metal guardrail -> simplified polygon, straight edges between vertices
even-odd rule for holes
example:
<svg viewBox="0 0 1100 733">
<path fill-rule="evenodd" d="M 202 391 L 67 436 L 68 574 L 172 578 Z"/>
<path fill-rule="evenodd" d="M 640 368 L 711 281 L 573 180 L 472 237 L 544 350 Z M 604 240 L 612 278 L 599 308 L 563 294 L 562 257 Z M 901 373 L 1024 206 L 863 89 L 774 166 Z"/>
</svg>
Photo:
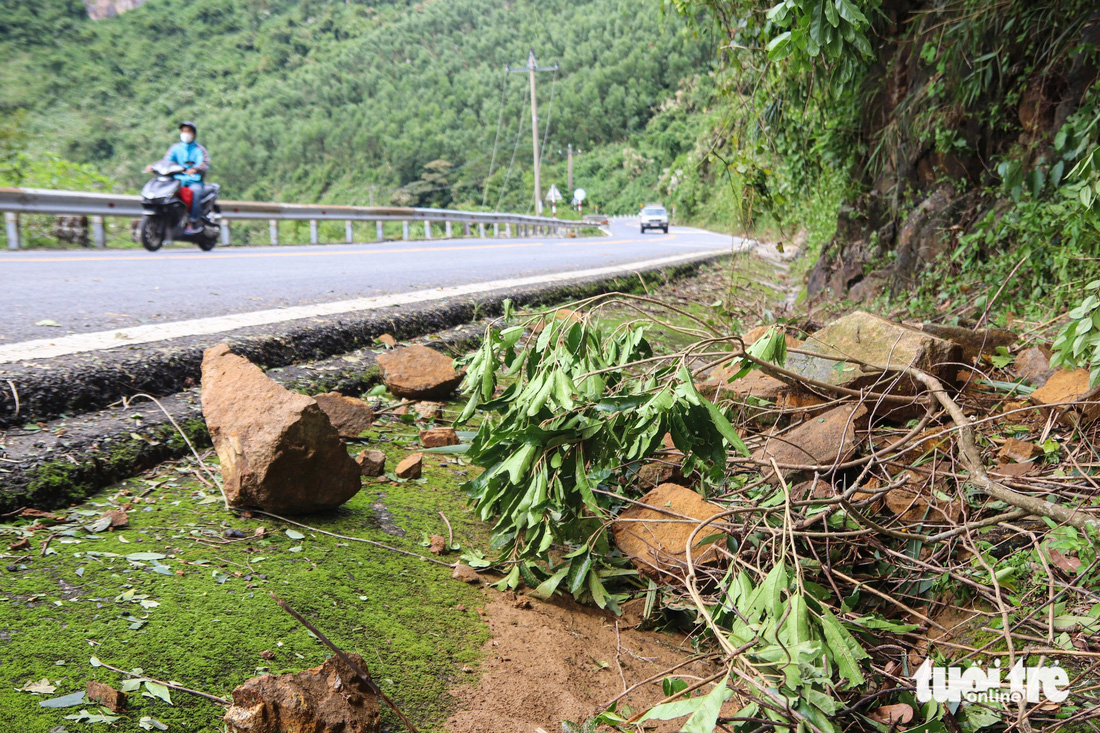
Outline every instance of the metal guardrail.
<svg viewBox="0 0 1100 733">
<path fill-rule="evenodd" d="M 432 223 L 443 224 L 446 239 L 454 236 L 453 225 L 461 224 L 463 236 L 471 236 L 472 227 L 476 225 L 480 237 L 486 237 L 486 227 L 492 225 L 493 236 L 500 236 L 503 225 L 505 237 L 512 237 L 514 226 L 518 237 L 546 234 L 559 237 L 565 230 L 591 227 L 593 223 L 523 215 L 420 208 L 343 206 L 319 204 L 288 204 L 221 200 L 222 245 L 230 243 L 230 220 L 269 220 L 271 245 L 279 244 L 278 221 L 310 221 L 310 243 L 318 244 L 318 221 L 345 221 L 345 241 L 353 242 L 353 221 L 376 221 L 376 241 L 383 241 L 384 222 L 402 222 L 402 239 L 409 240 L 411 222 L 423 222 L 426 239 L 433 238 Z M 36 214 L 89 217 L 95 246 L 101 248 L 106 246 L 105 216 L 137 217 L 143 214 L 139 196 L 8 187 L 0 187 L 0 211 L 4 211 L 9 249 L 20 249 L 19 214 Z"/>
</svg>

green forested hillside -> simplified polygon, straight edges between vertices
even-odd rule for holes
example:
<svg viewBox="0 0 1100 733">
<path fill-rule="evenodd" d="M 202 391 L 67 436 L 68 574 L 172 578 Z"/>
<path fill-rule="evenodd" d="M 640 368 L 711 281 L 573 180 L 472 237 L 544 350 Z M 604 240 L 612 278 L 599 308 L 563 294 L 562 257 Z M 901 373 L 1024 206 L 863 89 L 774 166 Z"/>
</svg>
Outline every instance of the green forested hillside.
<svg viewBox="0 0 1100 733">
<path fill-rule="evenodd" d="M 0 115 L 26 110 L 22 124 L 32 154 L 52 153 L 90 166 L 128 188 L 141 183 L 141 166 L 158 156 L 175 137 L 175 121 L 193 117 L 214 158 L 213 176 L 232 198 L 368 202 L 374 189 L 376 202 L 445 206 L 495 204 L 507 179 L 502 205 L 525 210 L 530 189 L 520 186 L 530 167 L 530 122 L 524 74 L 504 74 L 505 64 L 521 65 L 532 47 L 541 63 L 559 62 L 561 72 L 539 74 L 540 117 L 549 127 L 545 160 L 552 172 L 567 143 L 593 151 L 642 133 L 660 105 L 693 79 L 707 77 L 715 57 L 713 43 L 675 14 L 665 15 L 658 0 L 451 0 L 420 3 L 372 0 L 155 0 L 110 21 L 87 21 L 78 0 L 48 0 L 33 12 L 18 0 L 1 0 L 0 5 Z"/>
</svg>

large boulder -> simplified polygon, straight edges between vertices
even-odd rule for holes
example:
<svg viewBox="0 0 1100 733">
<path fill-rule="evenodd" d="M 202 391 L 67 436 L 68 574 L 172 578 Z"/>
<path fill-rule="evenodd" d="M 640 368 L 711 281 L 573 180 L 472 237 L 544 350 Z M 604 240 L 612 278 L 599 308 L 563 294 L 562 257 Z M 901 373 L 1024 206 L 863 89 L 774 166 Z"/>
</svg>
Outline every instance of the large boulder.
<svg viewBox="0 0 1100 733">
<path fill-rule="evenodd" d="M 223 718 L 230 733 L 377 733 L 382 730 L 378 699 L 361 678 L 335 655 L 326 660 L 323 665 L 300 672 L 277 675 L 262 675 L 249 680 L 232 691 L 233 703 Z M 347 656 L 362 669 L 367 667 L 359 655 L 352 653 Z"/>
<path fill-rule="evenodd" d="M 850 404 L 835 408 L 818 417 L 808 420 L 789 432 L 769 437 L 767 442 L 753 453 L 752 459 L 764 464 L 762 470 L 765 477 L 773 482 L 777 480 L 770 463 L 774 460 L 784 475 L 799 470 L 783 466 L 830 466 L 842 463 L 851 458 L 857 447 L 857 428 L 863 428 L 868 410 L 863 404 Z"/>
<path fill-rule="evenodd" d="M 348 438 L 356 438 L 372 426 L 374 419 L 373 411 L 363 400 L 343 395 L 338 392 L 331 392 L 315 395 L 314 399 L 329 418 L 341 437 Z"/>
<path fill-rule="evenodd" d="M 257 367 L 242 357 L 232 354 L 225 343 L 205 351 L 202 367 L 202 410 L 221 464 L 224 491 L 231 506 L 256 507 L 278 513 L 304 513 L 332 509 L 347 501 L 361 488 L 360 467 L 350 456 L 326 414 L 312 397 L 290 392 L 270 379 Z"/>
<path fill-rule="evenodd" d="M 395 396 L 418 400 L 439 397 L 447 397 L 458 387 L 464 375 L 453 370 L 452 359 L 430 348 L 418 344 L 378 355 L 377 360 L 383 372 L 384 381 L 387 387 Z"/>
<path fill-rule="evenodd" d="M 670 483 L 659 486 L 642 497 L 639 504 L 631 505 L 620 514 L 611 527 L 615 543 L 623 553 L 631 558 L 640 572 L 650 577 L 660 579 L 663 575 L 682 576 L 686 568 L 686 551 L 687 543 L 697 524 L 725 511 L 722 507 L 707 501 L 690 488 Z M 699 547 L 703 540 L 719 531 L 712 524 L 695 533 L 692 556 L 694 563 L 712 563 L 718 558 L 714 547 Z"/>
<path fill-rule="evenodd" d="M 962 351 L 957 344 L 925 332 L 861 311 L 857 311 L 835 321 L 808 338 L 802 348 L 821 357 L 790 353 L 787 357 L 787 368 L 806 377 L 832 385 L 859 388 L 874 385 L 877 391 L 913 391 L 919 388 L 912 378 L 884 379 L 877 373 L 868 374 L 856 364 L 835 360 L 841 358 L 854 359 L 878 369 L 912 367 L 939 376 L 947 375 L 949 365 L 958 363 Z"/>
</svg>

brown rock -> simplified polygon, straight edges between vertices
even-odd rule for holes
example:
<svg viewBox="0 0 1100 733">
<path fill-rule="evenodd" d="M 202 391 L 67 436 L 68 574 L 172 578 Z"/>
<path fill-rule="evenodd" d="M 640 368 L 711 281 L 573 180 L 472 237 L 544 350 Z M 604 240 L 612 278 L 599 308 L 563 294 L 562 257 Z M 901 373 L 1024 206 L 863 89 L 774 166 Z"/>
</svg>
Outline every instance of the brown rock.
<svg viewBox="0 0 1100 733">
<path fill-rule="evenodd" d="M 837 407 L 821 416 L 804 422 L 795 429 L 781 435 L 771 436 L 766 444 L 753 453 L 752 458 L 765 464 L 762 470 L 765 476 L 774 481 L 776 477 L 770 467 L 770 463 L 773 458 L 784 474 L 788 474 L 793 469 L 782 469 L 783 464 L 806 466 L 821 465 L 826 466 L 847 461 L 856 450 L 856 428 L 867 414 L 867 409 L 861 404 Z"/>
<path fill-rule="evenodd" d="M 451 577 L 466 583 L 473 583 L 480 582 L 480 575 L 471 567 L 459 561 L 455 566 L 454 570 Z"/>
<path fill-rule="evenodd" d="M 694 490 L 674 484 L 663 484 L 641 498 L 641 505 L 632 505 L 622 512 L 612 525 L 612 533 L 616 544 L 623 553 L 631 557 L 639 571 L 648 576 L 659 579 L 662 574 L 679 575 L 685 563 L 687 542 L 698 521 L 706 520 L 724 511 L 722 507 L 706 501 Z M 709 526 L 696 533 L 696 546 L 693 550 L 693 561 L 700 563 L 714 562 L 718 557 L 713 547 L 697 547 L 703 539 L 718 532 L 717 528 Z"/>
<path fill-rule="evenodd" d="M 442 418 L 444 413 L 444 406 L 442 403 L 430 401 L 423 401 L 415 404 L 414 409 L 420 419 L 427 420 Z"/>
<path fill-rule="evenodd" d="M 1042 387 L 1056 371 L 1050 368 L 1050 350 L 1042 347 L 1031 347 L 1020 352 L 1016 357 L 1012 365 L 1012 372 L 1018 379 L 1022 379 L 1031 386 Z"/>
<path fill-rule="evenodd" d="M 910 377 L 884 382 L 878 374 L 868 374 L 855 364 L 834 360 L 839 357 L 851 358 L 880 369 L 911 366 L 942 377 L 948 364 L 959 362 L 961 349 L 956 344 L 911 327 L 889 321 L 865 312 L 857 311 L 830 324 L 808 338 L 802 348 L 822 356 L 808 356 L 800 354 L 787 354 L 787 369 L 824 383 L 855 388 L 876 384 L 877 391 L 892 387 L 898 391 L 913 393 L 920 388 Z"/>
<path fill-rule="evenodd" d="M 388 348 L 391 349 L 395 348 L 397 344 L 395 337 L 388 333 L 385 333 L 378 337 L 378 341 L 380 342 Z"/>
<path fill-rule="evenodd" d="M 127 696 L 126 694 L 100 682 L 89 680 L 86 684 L 86 696 L 88 700 L 96 702 L 105 707 L 112 712 L 119 713 L 125 712 L 127 704 Z"/>
<path fill-rule="evenodd" d="M 456 445 L 460 442 L 458 436 L 453 428 L 446 427 L 444 428 L 438 428 L 421 430 L 419 435 L 421 443 L 425 448 L 432 448 Z"/>
<path fill-rule="evenodd" d="M 421 477 L 422 470 L 423 454 L 419 453 L 413 453 L 398 463 L 395 471 L 397 478 L 410 479 L 416 479 Z"/>
<path fill-rule="evenodd" d="M 447 549 L 445 538 L 440 535 L 432 535 L 429 539 L 429 551 L 435 555 L 442 555 Z"/>
<path fill-rule="evenodd" d="M 1089 370 L 1081 369 L 1068 370 L 1063 369 L 1054 373 L 1043 386 L 1037 389 L 1029 396 L 1034 404 L 1046 406 L 1079 401 L 1083 395 L 1089 391 Z"/>
<path fill-rule="evenodd" d="M 311 397 L 290 392 L 270 379 L 258 368 L 242 357 L 232 354 L 225 343 L 205 351 L 202 367 L 202 410 L 220 460 L 225 494 L 231 506 L 255 506 L 277 513 L 300 513 L 332 509 L 350 499 L 361 487 L 360 468 L 350 456 L 327 416 Z"/>
<path fill-rule="evenodd" d="M 452 359 L 425 346 L 414 345 L 379 355 L 377 361 L 383 371 L 385 384 L 395 396 L 418 400 L 439 397 L 445 397 L 452 393 L 462 380 L 463 374 L 454 370 L 452 366 Z"/>
<path fill-rule="evenodd" d="M 384 452 L 374 449 L 369 449 L 363 451 L 356 455 L 355 459 L 359 466 L 362 476 L 372 477 L 382 475 L 385 468 L 386 456 Z"/>
<path fill-rule="evenodd" d="M 378 700 L 359 676 L 337 657 L 332 656 L 323 665 L 294 674 L 264 675 L 250 679 L 233 691 L 233 704 L 223 718 L 231 733 L 377 733 L 382 730 Z M 367 667 L 359 655 L 350 652 L 349 658 L 363 670 Z"/>
<path fill-rule="evenodd" d="M 963 507 L 959 501 L 944 501 L 932 494 L 932 481 L 925 481 L 914 475 L 912 481 L 905 486 L 887 491 L 885 497 L 885 502 L 888 509 L 903 521 L 918 524 L 927 522 L 939 525 L 946 523 L 955 524 L 961 519 Z"/>
<path fill-rule="evenodd" d="M 638 472 L 638 482 L 643 489 L 650 490 L 664 483 L 671 483 L 684 484 L 686 480 L 681 471 L 681 467 L 684 456 L 677 451 L 659 455 L 642 465 Z"/>
<path fill-rule="evenodd" d="M 313 396 L 317 403 L 328 416 L 333 426 L 341 437 L 348 438 L 358 437 L 373 424 L 374 418 L 373 411 L 364 401 L 335 392 L 330 392 Z"/>
<path fill-rule="evenodd" d="M 1042 454 L 1042 450 L 1038 446 L 1033 443 L 1010 437 L 1005 442 L 999 451 L 997 455 L 998 460 L 1003 463 L 1015 462 L 1016 463 L 1026 463 Z"/>
<path fill-rule="evenodd" d="M 274 659 L 275 655 L 273 651 L 269 650 L 265 650 L 260 653 L 262 659 L 270 661 Z"/>
<path fill-rule="evenodd" d="M 129 523 L 127 511 L 117 509 L 115 510 L 110 510 L 101 515 L 100 520 L 108 516 L 110 520 L 110 529 L 119 529 L 127 527 Z"/>
</svg>

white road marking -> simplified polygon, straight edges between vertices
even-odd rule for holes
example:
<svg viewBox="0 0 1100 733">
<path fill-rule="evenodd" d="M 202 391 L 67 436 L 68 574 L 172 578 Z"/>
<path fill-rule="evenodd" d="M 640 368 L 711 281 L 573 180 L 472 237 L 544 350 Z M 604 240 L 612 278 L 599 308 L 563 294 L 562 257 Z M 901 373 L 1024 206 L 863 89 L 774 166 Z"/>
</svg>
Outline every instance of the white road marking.
<svg viewBox="0 0 1100 733">
<path fill-rule="evenodd" d="M 41 339 L 0 346 L 0 364 L 129 346 L 191 336 L 221 333 L 248 327 L 267 325 L 295 320 L 441 300 L 448 298 L 532 285 L 562 282 L 591 277 L 631 274 L 642 268 L 669 265 L 731 253 L 729 247 L 578 271 L 569 271 L 379 296 L 334 302 L 234 314 L 230 315 L 80 334 L 51 339 Z"/>
</svg>

